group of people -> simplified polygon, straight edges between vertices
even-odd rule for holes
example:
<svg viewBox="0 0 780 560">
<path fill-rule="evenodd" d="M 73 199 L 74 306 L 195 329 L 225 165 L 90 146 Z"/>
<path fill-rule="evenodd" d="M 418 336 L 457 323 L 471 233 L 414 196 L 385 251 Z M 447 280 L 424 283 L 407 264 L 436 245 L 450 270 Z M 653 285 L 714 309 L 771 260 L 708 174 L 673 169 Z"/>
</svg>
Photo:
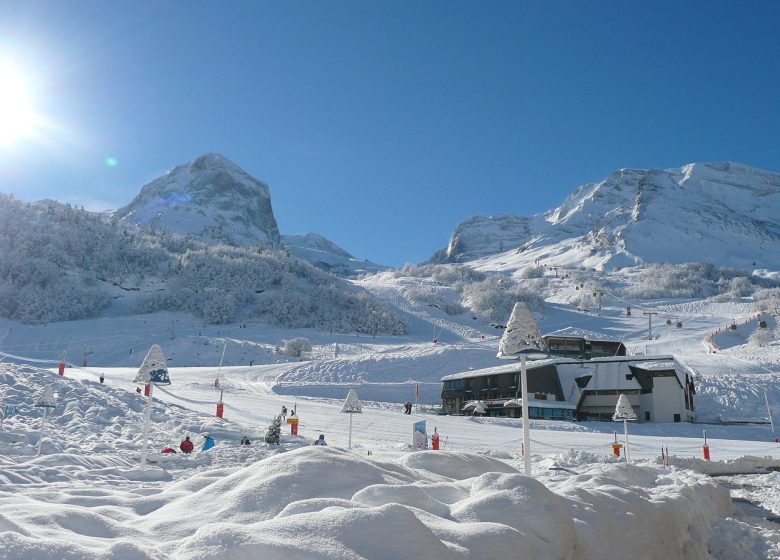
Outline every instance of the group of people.
<svg viewBox="0 0 780 560">
<path fill-rule="evenodd" d="M 186 436 L 185 439 L 180 442 L 179 449 L 183 454 L 191 454 L 194 450 L 194 444 L 191 440 L 190 436 Z M 201 450 L 206 451 L 212 448 L 216 443 L 215 439 L 208 434 L 204 434 L 204 442 Z M 176 450 L 172 447 L 167 447 L 161 451 L 166 454 L 172 453 L 176 453 Z"/>
<path fill-rule="evenodd" d="M 194 444 L 188 435 L 181 442 L 178 449 L 185 454 L 191 454 L 194 450 Z M 204 442 L 201 451 L 207 451 L 215 446 L 216 442 L 214 438 L 208 434 L 204 434 Z M 317 440 L 311 444 L 315 446 L 327 446 L 324 434 L 320 434 Z M 251 442 L 247 435 L 243 435 L 240 441 L 240 446 L 250 446 Z M 281 418 L 286 419 L 288 415 L 288 410 L 286 406 L 282 406 L 281 411 Z M 176 453 L 177 451 L 172 447 L 168 447 L 162 450 L 162 453 Z M 289 413 L 291 418 L 295 418 L 295 410 Z M 411 413 L 411 403 L 407 403 L 408 407 L 408 413 Z"/>
</svg>

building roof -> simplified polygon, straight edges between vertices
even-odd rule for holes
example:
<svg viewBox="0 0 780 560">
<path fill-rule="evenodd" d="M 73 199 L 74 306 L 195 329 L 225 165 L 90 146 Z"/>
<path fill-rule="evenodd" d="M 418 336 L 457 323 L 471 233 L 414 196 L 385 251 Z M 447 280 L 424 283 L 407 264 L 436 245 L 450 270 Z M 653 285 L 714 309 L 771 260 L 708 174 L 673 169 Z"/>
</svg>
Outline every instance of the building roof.
<svg viewBox="0 0 780 560">
<path fill-rule="evenodd" d="M 581 338 L 590 341 L 621 342 L 621 339 L 616 337 L 599 332 L 573 327 L 567 327 L 542 335 L 547 337 Z"/>
<path fill-rule="evenodd" d="M 521 365 L 519 360 L 504 365 L 476 370 L 470 370 L 442 377 L 440 381 L 449 381 L 477 377 L 481 377 L 514 372 L 519 372 Z M 529 371 L 534 368 L 555 363 L 555 359 L 540 360 L 527 362 L 527 368 Z"/>
</svg>

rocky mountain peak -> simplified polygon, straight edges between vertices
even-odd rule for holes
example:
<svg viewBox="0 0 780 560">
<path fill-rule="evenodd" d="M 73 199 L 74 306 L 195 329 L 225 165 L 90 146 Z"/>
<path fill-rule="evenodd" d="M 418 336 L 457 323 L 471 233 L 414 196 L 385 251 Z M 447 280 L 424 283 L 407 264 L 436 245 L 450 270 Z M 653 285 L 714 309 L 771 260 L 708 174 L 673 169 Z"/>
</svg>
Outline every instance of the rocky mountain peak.
<svg viewBox="0 0 780 560">
<path fill-rule="evenodd" d="M 152 229 L 165 229 L 178 234 L 188 235 L 208 241 L 238 245 L 253 245 L 259 243 L 272 248 L 280 247 L 280 237 L 276 220 L 272 208 L 269 188 L 266 184 L 251 176 L 233 162 L 221 154 L 209 153 L 176 167 L 161 177 L 145 185 L 130 204 L 115 213 L 118 218 L 129 223 Z"/>
</svg>

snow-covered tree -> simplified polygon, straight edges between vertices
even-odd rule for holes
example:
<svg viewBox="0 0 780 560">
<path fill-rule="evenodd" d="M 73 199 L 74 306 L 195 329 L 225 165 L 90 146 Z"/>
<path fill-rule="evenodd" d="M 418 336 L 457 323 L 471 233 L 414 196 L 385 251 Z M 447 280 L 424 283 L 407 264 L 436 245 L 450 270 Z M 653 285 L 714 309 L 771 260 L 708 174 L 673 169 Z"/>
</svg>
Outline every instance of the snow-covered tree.
<svg viewBox="0 0 780 560">
<path fill-rule="evenodd" d="M 284 342 L 283 352 L 288 355 L 299 357 L 303 355 L 303 353 L 312 351 L 312 345 L 310 341 L 302 336 L 297 338 L 291 339 Z"/>
<path fill-rule="evenodd" d="M 264 439 L 267 444 L 280 444 L 281 424 L 282 420 L 280 415 L 277 415 L 267 429 Z"/>
</svg>

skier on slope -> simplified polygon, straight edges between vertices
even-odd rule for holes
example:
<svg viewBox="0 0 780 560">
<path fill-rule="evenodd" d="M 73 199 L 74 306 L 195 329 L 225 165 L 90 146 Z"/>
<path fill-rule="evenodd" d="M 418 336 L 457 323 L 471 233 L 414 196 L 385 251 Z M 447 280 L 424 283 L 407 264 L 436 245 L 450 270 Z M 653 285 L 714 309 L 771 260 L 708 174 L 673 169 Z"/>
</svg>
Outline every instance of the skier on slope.
<svg viewBox="0 0 780 560">
<path fill-rule="evenodd" d="M 283 405 L 281 411 L 281 413 L 283 421 L 286 421 L 286 419 L 288 411 L 286 407 L 286 406 Z"/>
<path fill-rule="evenodd" d="M 317 446 L 327 446 L 327 443 L 325 442 L 325 438 L 324 434 L 320 434 L 318 439 L 314 441 L 312 445 Z"/>
<path fill-rule="evenodd" d="M 208 434 L 204 434 L 205 440 L 202 449 L 203 452 L 207 451 L 215 446 L 215 439 Z"/>
<path fill-rule="evenodd" d="M 188 454 L 192 452 L 194 448 L 194 445 L 189 436 L 186 436 L 184 440 L 180 443 L 180 449 L 183 453 Z"/>
</svg>

